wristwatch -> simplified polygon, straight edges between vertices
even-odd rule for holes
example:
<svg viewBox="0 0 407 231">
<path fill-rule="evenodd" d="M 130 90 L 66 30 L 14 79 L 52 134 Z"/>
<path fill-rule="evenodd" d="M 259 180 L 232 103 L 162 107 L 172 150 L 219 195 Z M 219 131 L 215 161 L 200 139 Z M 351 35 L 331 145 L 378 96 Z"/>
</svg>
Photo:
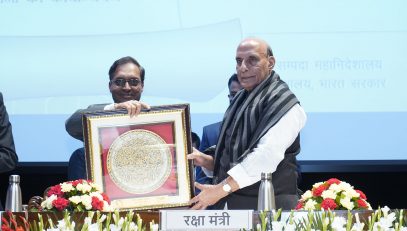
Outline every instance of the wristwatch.
<svg viewBox="0 0 407 231">
<path fill-rule="evenodd" d="M 222 189 L 229 194 L 232 193 L 232 189 L 230 185 L 228 184 L 226 180 L 224 180 L 223 183 Z"/>
</svg>

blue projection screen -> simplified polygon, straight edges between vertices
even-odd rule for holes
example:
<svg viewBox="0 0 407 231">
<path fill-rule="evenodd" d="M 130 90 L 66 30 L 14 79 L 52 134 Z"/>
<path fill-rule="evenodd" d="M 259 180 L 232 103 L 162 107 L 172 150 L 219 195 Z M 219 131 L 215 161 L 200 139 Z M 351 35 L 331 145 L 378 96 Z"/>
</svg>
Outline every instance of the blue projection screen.
<svg viewBox="0 0 407 231">
<path fill-rule="evenodd" d="M 310 1 L 233 0 L 227 1 L 207 0 L 203 1 L 173 0 L 150 1 L 120 0 L 0 0 L 0 90 L 3 94 L 13 127 L 15 142 L 20 161 L 26 162 L 67 161 L 74 150 L 84 144 L 68 136 L 65 130 L 65 121 L 75 110 L 86 107 L 91 104 L 112 102 L 108 88 L 108 70 L 113 61 L 127 55 L 135 57 L 147 70 L 142 100 L 152 105 L 191 103 L 192 130 L 201 136 L 203 126 L 220 120 L 228 105 L 227 79 L 235 72 L 235 50 L 240 40 L 249 36 L 260 37 L 268 41 L 272 48 L 277 61 L 275 69 L 288 84 L 300 100 L 308 116 L 308 122 L 301 135 L 302 151 L 298 158 L 302 160 L 396 160 L 407 159 L 406 143 L 407 134 L 407 1 L 401 0 L 380 1 L 376 0 Z"/>
</svg>

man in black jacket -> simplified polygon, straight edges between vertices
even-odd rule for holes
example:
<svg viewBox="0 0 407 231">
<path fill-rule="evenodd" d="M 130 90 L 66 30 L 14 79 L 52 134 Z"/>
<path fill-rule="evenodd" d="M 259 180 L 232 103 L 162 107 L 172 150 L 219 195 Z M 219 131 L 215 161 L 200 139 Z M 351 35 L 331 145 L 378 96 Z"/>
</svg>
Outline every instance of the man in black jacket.
<svg viewBox="0 0 407 231">
<path fill-rule="evenodd" d="M 13 170 L 15 168 L 18 161 L 18 157 L 16 153 L 15 148 L 12 132 L 12 127 L 9 121 L 8 114 L 4 105 L 2 93 L 0 91 L 0 173 L 1 173 Z M 0 204 L 0 211 L 3 210 L 1 203 Z"/>
<path fill-rule="evenodd" d="M 9 121 L 8 114 L 4 105 L 2 93 L 0 93 L 0 173 L 6 172 L 14 169 L 18 161 L 18 157 L 16 153 L 15 148 L 12 132 L 12 127 Z"/>
</svg>

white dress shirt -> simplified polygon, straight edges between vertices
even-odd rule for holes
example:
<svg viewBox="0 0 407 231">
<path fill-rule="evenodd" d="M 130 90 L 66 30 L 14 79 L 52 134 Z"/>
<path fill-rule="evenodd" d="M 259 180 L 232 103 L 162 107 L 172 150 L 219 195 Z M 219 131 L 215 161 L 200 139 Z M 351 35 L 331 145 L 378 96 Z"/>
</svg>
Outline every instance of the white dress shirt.
<svg viewBox="0 0 407 231">
<path fill-rule="evenodd" d="M 228 175 L 232 177 L 238 184 L 240 189 L 258 182 L 261 178 L 261 172 L 272 173 L 276 170 L 278 165 L 284 158 L 286 149 L 290 147 L 297 137 L 300 131 L 304 126 L 306 122 L 306 115 L 302 107 L 298 104 L 296 104 L 261 138 L 258 144 L 253 151 L 246 156 L 243 161 L 232 168 L 228 171 Z M 206 169 L 202 168 L 206 175 L 212 176 L 213 172 Z"/>
</svg>

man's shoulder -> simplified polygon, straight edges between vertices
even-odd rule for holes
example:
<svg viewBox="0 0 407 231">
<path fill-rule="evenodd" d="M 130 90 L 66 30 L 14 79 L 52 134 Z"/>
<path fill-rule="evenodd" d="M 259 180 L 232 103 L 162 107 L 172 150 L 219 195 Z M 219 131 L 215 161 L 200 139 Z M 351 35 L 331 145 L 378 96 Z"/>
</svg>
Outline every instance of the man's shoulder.
<svg viewBox="0 0 407 231">
<path fill-rule="evenodd" d="M 221 125 L 222 121 L 220 121 L 218 122 L 204 126 L 203 129 L 206 130 L 218 129 Z"/>
<path fill-rule="evenodd" d="M 79 116 L 82 117 L 82 114 L 86 113 L 99 111 L 103 111 L 105 106 L 109 104 L 91 104 L 93 105 L 89 105 L 87 108 L 83 109 L 79 109 L 72 114 L 71 116 L 67 121 L 71 120 L 72 118 L 74 119 Z"/>
</svg>

